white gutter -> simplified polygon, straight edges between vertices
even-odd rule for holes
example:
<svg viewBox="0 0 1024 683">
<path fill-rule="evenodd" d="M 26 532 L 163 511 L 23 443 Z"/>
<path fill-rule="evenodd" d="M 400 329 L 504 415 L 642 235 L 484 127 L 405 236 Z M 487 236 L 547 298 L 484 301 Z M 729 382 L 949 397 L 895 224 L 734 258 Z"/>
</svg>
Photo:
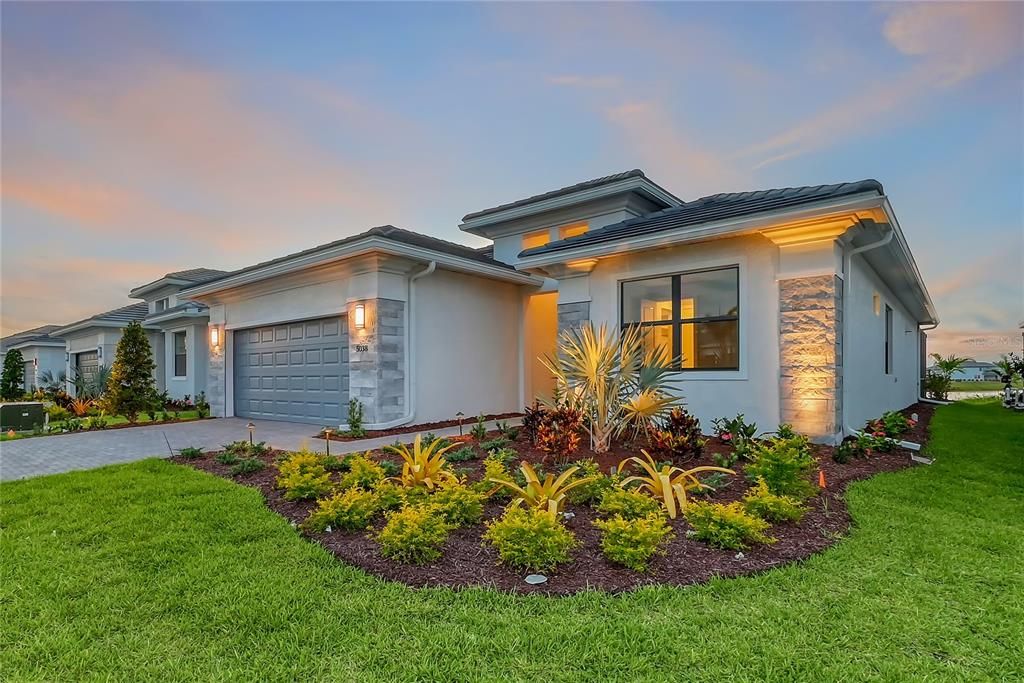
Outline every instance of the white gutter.
<svg viewBox="0 0 1024 683">
<path fill-rule="evenodd" d="M 852 240 L 845 245 L 844 252 L 843 285 L 843 306 L 842 315 L 843 319 L 842 340 L 844 354 L 848 342 L 850 321 L 849 302 L 852 290 L 852 260 L 854 256 L 887 245 L 895 235 L 895 227 L 890 222 L 886 235 L 877 241 L 850 250 Z M 846 406 L 849 405 L 847 395 L 849 391 L 849 383 L 847 379 L 847 364 L 844 360 L 842 372 L 843 378 L 843 435 L 860 434 L 858 430 L 851 428 L 846 422 Z"/>
<path fill-rule="evenodd" d="M 418 279 L 431 275 L 437 269 L 437 261 L 431 261 L 424 269 L 410 276 L 407 282 L 407 300 L 405 342 L 407 357 L 405 377 L 405 402 L 407 410 L 405 415 L 389 422 L 368 424 L 366 429 L 379 430 L 389 429 L 406 424 L 414 418 L 416 403 L 416 349 L 413 332 L 416 324 L 415 283 Z"/>
</svg>

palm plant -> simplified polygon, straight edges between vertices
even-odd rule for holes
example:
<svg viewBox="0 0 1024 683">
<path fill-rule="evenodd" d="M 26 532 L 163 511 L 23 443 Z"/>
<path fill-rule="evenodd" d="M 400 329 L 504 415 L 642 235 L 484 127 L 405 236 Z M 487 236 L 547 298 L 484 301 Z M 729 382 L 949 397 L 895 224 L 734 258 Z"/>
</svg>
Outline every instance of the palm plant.
<svg viewBox="0 0 1024 683">
<path fill-rule="evenodd" d="M 74 375 L 71 381 L 75 389 L 75 396 L 92 399 L 99 399 L 105 392 L 106 388 L 111 371 L 111 366 L 99 365 L 91 372 L 84 372 L 78 368 L 74 368 Z"/>
<path fill-rule="evenodd" d="M 618 485 L 624 488 L 631 483 L 639 482 L 639 488 L 660 500 L 670 518 L 675 519 L 678 511 L 684 511 L 688 504 L 687 489 L 708 489 L 712 488 L 698 479 L 696 475 L 705 472 L 718 472 L 726 474 L 736 474 L 733 470 L 721 467 L 709 466 L 700 466 L 687 470 L 667 464 L 659 469 L 657 464 L 646 450 L 641 449 L 644 458 L 634 456 L 623 460 L 618 467 L 619 471 L 632 464 L 638 465 L 645 473 L 624 478 Z"/>
<path fill-rule="evenodd" d="M 65 390 L 67 385 L 67 375 L 63 370 L 55 373 L 51 370 L 44 370 L 39 376 L 40 388 L 49 393 L 53 393 Z"/>
<path fill-rule="evenodd" d="M 557 355 L 540 359 L 555 378 L 557 399 L 584 414 L 592 448 L 596 452 L 607 452 L 612 439 L 631 429 L 635 434 L 646 430 L 652 421 L 679 403 L 681 399 L 668 391 L 672 369 L 671 357 L 664 347 L 645 348 L 641 328 L 633 326 L 619 333 L 609 330 L 602 324 L 596 332 L 589 323 L 576 328 L 570 328 L 561 333 Z"/>
<path fill-rule="evenodd" d="M 948 378 L 951 378 L 953 374 L 962 368 L 964 364 L 972 360 L 971 358 L 959 357 L 953 354 L 944 357 L 937 353 L 930 354 L 935 362 L 935 366 L 939 373 Z"/>
</svg>

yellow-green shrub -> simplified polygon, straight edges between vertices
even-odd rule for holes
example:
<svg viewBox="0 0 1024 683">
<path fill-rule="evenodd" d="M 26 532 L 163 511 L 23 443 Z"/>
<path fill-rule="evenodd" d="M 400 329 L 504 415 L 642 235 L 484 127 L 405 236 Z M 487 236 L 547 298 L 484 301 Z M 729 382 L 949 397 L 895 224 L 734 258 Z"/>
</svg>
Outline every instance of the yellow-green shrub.
<svg viewBox="0 0 1024 683">
<path fill-rule="evenodd" d="M 748 513 L 741 502 L 734 502 L 727 505 L 701 502 L 696 502 L 688 505 L 684 513 L 687 521 L 693 529 L 695 538 L 715 547 L 726 549 L 743 549 L 754 543 L 772 543 L 775 541 L 765 533 L 770 525 L 765 521 Z"/>
<path fill-rule="evenodd" d="M 777 522 L 798 521 L 802 518 L 806 511 L 800 501 L 792 497 L 773 494 L 764 479 L 758 479 L 757 484 L 749 489 L 743 498 L 743 505 L 747 512 L 769 522 Z"/>
<path fill-rule="evenodd" d="M 489 523 L 484 538 L 494 545 L 502 562 L 516 568 L 542 571 L 550 569 L 569 560 L 569 552 L 579 544 L 573 534 L 561 524 L 555 516 L 540 508 L 527 508 L 519 506 L 510 506 L 501 518 Z"/>
<path fill-rule="evenodd" d="M 334 529 L 359 530 L 368 528 L 374 516 L 381 507 L 376 493 L 356 488 L 352 488 L 319 500 L 316 508 L 303 523 L 303 528 L 310 530 L 323 531 L 328 527 Z"/>
<path fill-rule="evenodd" d="M 406 502 L 405 490 L 397 484 L 388 480 L 384 480 L 379 482 L 374 486 L 373 490 L 377 497 L 380 510 L 393 510 L 401 508 Z"/>
<path fill-rule="evenodd" d="M 499 485 L 494 484 L 490 479 L 496 479 L 503 480 L 508 479 L 512 476 L 507 469 L 503 458 L 492 454 L 483 460 L 484 468 L 484 473 L 481 480 L 472 484 L 473 489 L 490 497 L 499 498 L 503 497 L 508 498 L 508 491 Z"/>
<path fill-rule="evenodd" d="M 618 488 L 614 488 L 604 494 L 597 508 L 600 513 L 607 516 L 620 516 L 626 519 L 635 519 L 645 517 L 652 514 L 660 514 L 662 509 L 660 504 L 651 496 L 634 491 Z"/>
<path fill-rule="evenodd" d="M 638 571 L 644 571 L 651 557 L 658 551 L 661 544 L 672 538 L 672 532 L 663 515 L 659 511 L 646 516 L 633 519 L 627 519 L 617 515 L 611 519 L 594 521 L 594 525 L 602 530 L 601 546 L 606 557 L 612 561 Z"/>
<path fill-rule="evenodd" d="M 480 521 L 483 511 L 484 494 L 472 490 L 461 484 L 442 484 L 431 497 L 431 502 L 438 507 L 445 520 L 454 527 L 472 525 Z"/>
<path fill-rule="evenodd" d="M 398 511 L 388 513 L 385 526 L 376 537 L 384 556 L 404 563 L 423 564 L 436 559 L 441 555 L 441 547 L 447 539 L 450 528 L 437 507 L 427 504 L 408 506 Z"/>
<path fill-rule="evenodd" d="M 745 473 L 750 481 L 764 480 L 769 490 L 776 495 L 785 495 L 802 499 L 813 495 L 818 489 L 807 479 L 817 466 L 806 439 L 799 436 L 787 439 L 776 439 L 757 445 L 752 452 L 752 462 L 746 466 Z"/>
<path fill-rule="evenodd" d="M 288 500 L 310 499 L 319 497 L 331 491 L 330 475 L 323 466 L 322 457 L 305 449 L 289 456 L 278 464 L 279 475 L 276 481 L 277 486 L 285 491 L 284 498 Z"/>
<path fill-rule="evenodd" d="M 601 472 L 597 463 L 592 460 L 584 460 L 575 463 L 579 468 L 577 477 L 588 479 L 588 481 L 569 491 L 567 497 L 570 502 L 578 505 L 595 503 L 601 500 L 604 494 L 614 487 L 614 480 Z"/>
<path fill-rule="evenodd" d="M 340 487 L 344 489 L 353 488 L 371 489 L 379 482 L 386 478 L 385 470 L 368 454 L 356 454 L 347 459 L 349 471 L 341 478 Z"/>
</svg>

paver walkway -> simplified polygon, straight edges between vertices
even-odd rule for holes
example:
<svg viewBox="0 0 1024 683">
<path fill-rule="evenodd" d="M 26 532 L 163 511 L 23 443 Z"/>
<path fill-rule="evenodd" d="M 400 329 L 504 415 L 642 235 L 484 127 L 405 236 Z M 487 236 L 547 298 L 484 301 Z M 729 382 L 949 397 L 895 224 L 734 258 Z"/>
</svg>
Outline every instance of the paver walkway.
<svg viewBox="0 0 1024 683">
<path fill-rule="evenodd" d="M 168 457 L 183 448 L 192 446 L 210 450 L 232 441 L 248 439 L 247 418 L 222 418 L 189 422 L 38 437 L 0 442 L 0 480 L 10 480 L 74 470 L 90 469 L 111 464 L 130 462 L 150 457 Z M 304 446 L 323 452 L 326 442 L 311 436 L 318 430 L 315 425 L 264 420 L 253 420 L 256 427 L 254 438 L 280 450 L 296 450 Z M 331 441 L 331 452 L 337 454 L 375 449 L 395 442 L 396 436 L 346 442 Z M 458 435 L 458 426 L 432 430 L 438 436 Z M 413 439 L 413 433 L 401 436 L 402 441 Z M 495 423 L 489 422 L 486 427 L 493 430 Z M 517 425 L 518 420 L 505 421 Z"/>
</svg>

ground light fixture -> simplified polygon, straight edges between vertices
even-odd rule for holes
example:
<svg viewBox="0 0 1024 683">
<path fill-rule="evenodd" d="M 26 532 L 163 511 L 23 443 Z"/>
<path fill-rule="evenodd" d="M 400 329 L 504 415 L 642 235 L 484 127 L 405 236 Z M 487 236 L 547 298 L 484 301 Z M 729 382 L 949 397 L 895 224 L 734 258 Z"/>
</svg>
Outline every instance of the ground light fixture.
<svg viewBox="0 0 1024 683">
<path fill-rule="evenodd" d="M 458 420 L 459 428 L 459 435 L 463 437 L 463 431 L 464 413 L 460 411 L 455 414 Z"/>
<path fill-rule="evenodd" d="M 530 574 L 525 577 L 525 583 L 532 585 L 539 585 L 547 582 L 547 576 L 540 574 Z"/>
<path fill-rule="evenodd" d="M 360 303 L 355 305 L 353 313 L 355 328 L 361 330 L 365 328 L 365 305 Z"/>
<path fill-rule="evenodd" d="M 330 458 L 330 437 L 333 432 L 333 428 L 324 428 L 324 432 L 326 443 L 326 456 Z"/>
<path fill-rule="evenodd" d="M 255 440 L 253 439 L 256 426 L 253 422 L 248 422 L 247 427 L 249 434 L 249 438 L 250 446 L 252 446 Z"/>
</svg>

